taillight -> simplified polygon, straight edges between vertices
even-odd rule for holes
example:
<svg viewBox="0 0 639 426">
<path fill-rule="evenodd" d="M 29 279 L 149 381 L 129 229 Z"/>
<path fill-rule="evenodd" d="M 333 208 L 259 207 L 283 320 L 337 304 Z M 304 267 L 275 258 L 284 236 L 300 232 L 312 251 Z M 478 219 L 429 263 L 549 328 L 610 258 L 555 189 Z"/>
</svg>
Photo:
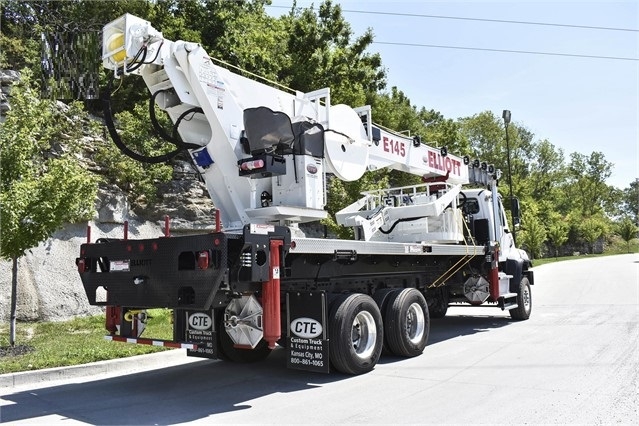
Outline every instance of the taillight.
<svg viewBox="0 0 639 426">
<path fill-rule="evenodd" d="M 200 251 L 198 255 L 198 260 L 197 260 L 199 268 L 205 270 L 203 269 L 208 269 L 210 264 L 210 255 L 208 251 Z"/>
<path fill-rule="evenodd" d="M 78 270 L 79 273 L 83 273 L 86 272 L 87 268 L 86 267 L 86 260 L 82 258 L 80 258 L 76 260 L 76 263 Z"/>
</svg>

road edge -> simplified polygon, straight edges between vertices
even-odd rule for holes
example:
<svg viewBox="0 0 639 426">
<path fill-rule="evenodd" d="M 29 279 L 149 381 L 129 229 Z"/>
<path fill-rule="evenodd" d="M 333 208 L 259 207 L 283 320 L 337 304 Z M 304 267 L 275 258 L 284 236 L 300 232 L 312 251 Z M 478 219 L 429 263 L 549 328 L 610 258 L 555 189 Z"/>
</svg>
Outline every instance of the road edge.
<svg viewBox="0 0 639 426">
<path fill-rule="evenodd" d="M 0 374 L 0 389 L 11 388 L 27 385 L 31 385 L 46 382 L 71 379 L 104 374 L 134 372 L 156 369 L 183 362 L 187 359 L 185 349 L 173 349 L 165 351 L 147 354 L 77 365 L 11 373 Z M 194 361 L 201 360 L 201 358 L 187 358 Z"/>
</svg>

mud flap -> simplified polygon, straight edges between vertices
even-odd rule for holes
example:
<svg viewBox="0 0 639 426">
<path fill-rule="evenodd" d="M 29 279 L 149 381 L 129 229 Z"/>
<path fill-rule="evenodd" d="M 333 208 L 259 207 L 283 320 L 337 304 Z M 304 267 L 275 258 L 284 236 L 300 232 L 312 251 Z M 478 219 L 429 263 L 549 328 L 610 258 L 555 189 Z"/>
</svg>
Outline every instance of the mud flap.
<svg viewBox="0 0 639 426">
<path fill-rule="evenodd" d="M 287 315 L 287 368 L 316 372 L 329 373 L 329 342 L 327 318 L 327 298 L 325 292 L 290 292 L 286 293 Z"/>
<path fill-rule="evenodd" d="M 187 349 L 187 356 L 218 359 L 217 336 L 217 331 L 215 325 L 214 311 L 188 310 L 176 311 L 175 318 L 175 334 L 178 339 L 197 345 L 197 349 Z"/>
</svg>

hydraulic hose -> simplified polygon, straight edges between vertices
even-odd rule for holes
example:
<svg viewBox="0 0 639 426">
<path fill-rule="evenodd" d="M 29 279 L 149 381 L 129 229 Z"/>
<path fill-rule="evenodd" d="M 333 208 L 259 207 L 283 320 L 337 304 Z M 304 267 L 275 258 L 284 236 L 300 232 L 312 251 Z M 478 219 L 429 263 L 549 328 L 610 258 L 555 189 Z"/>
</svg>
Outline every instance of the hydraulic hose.
<svg viewBox="0 0 639 426">
<path fill-rule="evenodd" d="M 166 154 L 155 156 L 148 156 L 140 154 L 132 150 L 123 143 L 118 133 L 113 120 L 113 116 L 111 108 L 111 96 L 113 83 L 115 76 L 113 75 L 109 80 L 107 87 L 102 96 L 103 108 L 106 126 L 112 139 L 121 152 L 133 159 L 144 163 L 157 164 L 166 162 L 177 156 L 184 148 L 179 148 Z"/>
</svg>

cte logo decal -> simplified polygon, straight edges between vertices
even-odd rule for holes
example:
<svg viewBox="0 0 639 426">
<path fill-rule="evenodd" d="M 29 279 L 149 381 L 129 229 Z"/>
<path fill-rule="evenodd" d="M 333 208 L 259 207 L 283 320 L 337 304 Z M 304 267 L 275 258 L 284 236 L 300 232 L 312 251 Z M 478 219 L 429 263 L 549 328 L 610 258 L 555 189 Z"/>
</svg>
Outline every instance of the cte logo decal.
<svg viewBox="0 0 639 426">
<path fill-rule="evenodd" d="M 321 335 L 323 330 L 321 323 L 314 319 L 310 318 L 302 317 L 303 318 L 298 318 L 292 321 L 290 325 L 291 331 L 296 335 L 303 338 L 316 338 Z"/>
<path fill-rule="evenodd" d="M 212 325 L 212 320 L 210 316 L 204 313 L 198 312 L 190 315 L 188 321 L 190 328 L 197 330 L 210 330 Z"/>
<path fill-rule="evenodd" d="M 405 158 L 406 154 L 405 143 L 403 142 L 395 141 L 391 139 L 386 136 L 382 137 L 383 143 L 383 150 L 392 154 L 398 155 Z"/>
</svg>

